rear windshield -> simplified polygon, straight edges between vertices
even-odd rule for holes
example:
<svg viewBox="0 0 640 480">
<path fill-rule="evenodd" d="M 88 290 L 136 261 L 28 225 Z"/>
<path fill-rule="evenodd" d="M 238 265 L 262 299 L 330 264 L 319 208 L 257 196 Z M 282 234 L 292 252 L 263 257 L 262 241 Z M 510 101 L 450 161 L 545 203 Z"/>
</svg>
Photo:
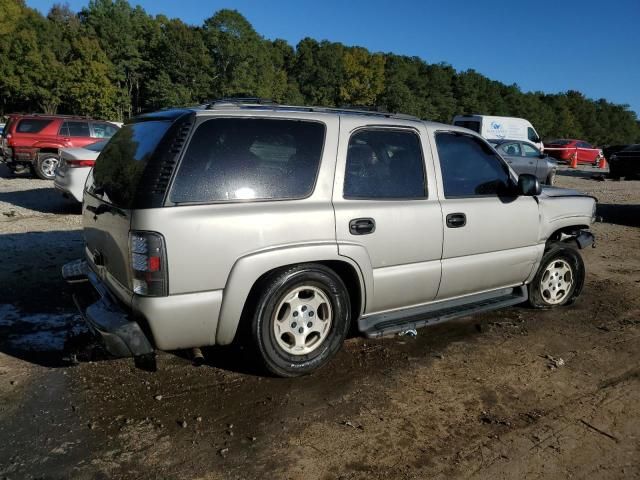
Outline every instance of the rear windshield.
<svg viewBox="0 0 640 480">
<path fill-rule="evenodd" d="M 325 126 L 318 122 L 271 119 L 238 118 L 219 118 L 205 121 L 195 131 L 175 178 L 169 200 L 175 203 L 200 203 L 242 200 L 274 200 L 303 198 L 310 195 L 315 184 L 324 142 Z"/>
<path fill-rule="evenodd" d="M 170 121 L 147 121 L 124 126 L 114 135 L 99 155 L 93 170 L 93 183 L 89 189 L 89 193 L 102 199 L 107 202 L 123 208 L 131 208 L 135 195 L 137 187 L 146 165 L 163 136 L 171 125 Z"/>
<path fill-rule="evenodd" d="M 627 147 L 623 150 L 621 151 L 628 152 L 636 152 L 640 151 L 640 144 L 634 144 Z"/>
<path fill-rule="evenodd" d="M 18 124 L 16 128 L 16 133 L 37 133 L 44 129 L 48 125 L 53 121 L 50 119 L 22 119 Z"/>
<path fill-rule="evenodd" d="M 567 145 L 573 142 L 571 140 L 557 139 L 559 140 L 554 140 L 546 143 L 549 143 L 547 144 L 560 145 Z"/>
<path fill-rule="evenodd" d="M 469 129 L 476 132 L 476 133 L 480 133 L 480 122 L 476 121 L 469 120 L 465 121 L 455 121 L 453 125 Z"/>
</svg>

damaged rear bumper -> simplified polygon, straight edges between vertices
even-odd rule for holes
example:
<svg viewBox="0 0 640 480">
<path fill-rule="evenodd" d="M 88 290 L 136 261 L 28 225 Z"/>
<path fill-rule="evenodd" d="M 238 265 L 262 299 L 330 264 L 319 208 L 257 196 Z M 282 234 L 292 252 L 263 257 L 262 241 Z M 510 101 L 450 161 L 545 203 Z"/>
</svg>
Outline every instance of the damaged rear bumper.
<svg viewBox="0 0 640 480">
<path fill-rule="evenodd" d="M 154 349 L 149 340 L 137 322 L 131 318 L 131 313 L 122 308 L 109 292 L 107 288 L 100 279 L 88 266 L 87 261 L 77 260 L 64 265 L 62 269 L 62 276 L 70 284 L 77 286 L 73 294 L 74 301 L 78 309 L 92 331 L 101 341 L 108 352 L 117 357 L 139 357 L 154 353 Z"/>
</svg>

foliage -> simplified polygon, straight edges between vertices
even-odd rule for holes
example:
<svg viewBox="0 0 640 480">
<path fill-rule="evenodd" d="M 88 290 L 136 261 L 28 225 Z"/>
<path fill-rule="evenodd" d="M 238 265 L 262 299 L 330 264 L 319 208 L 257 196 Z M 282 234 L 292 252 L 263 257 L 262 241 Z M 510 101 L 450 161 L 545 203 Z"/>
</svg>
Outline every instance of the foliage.
<svg viewBox="0 0 640 480">
<path fill-rule="evenodd" d="M 449 123 L 454 115 L 464 113 L 516 116 L 529 119 L 544 138 L 559 137 L 581 138 L 597 144 L 640 142 L 640 125 L 635 114 L 625 105 L 612 104 L 604 99 L 592 100 L 575 91 L 553 94 L 523 91 L 516 85 L 505 85 L 471 70 L 458 72 L 448 64 L 428 64 L 420 58 L 370 52 L 363 48 L 305 38 L 294 48 L 283 40 L 270 40 L 263 38 L 239 12 L 225 9 L 217 11 L 200 26 L 192 26 L 163 15 L 151 16 L 140 7 L 132 7 L 127 0 L 92 0 L 77 14 L 65 6 L 55 5 L 46 17 L 25 5 L 24 0 L 0 0 L 0 114 L 16 111 L 38 111 L 80 114 L 118 120 L 146 111 L 199 103 L 207 99 L 238 95 L 270 98 L 280 103 L 333 106 L 363 106 L 412 114 L 422 118 Z"/>
</svg>

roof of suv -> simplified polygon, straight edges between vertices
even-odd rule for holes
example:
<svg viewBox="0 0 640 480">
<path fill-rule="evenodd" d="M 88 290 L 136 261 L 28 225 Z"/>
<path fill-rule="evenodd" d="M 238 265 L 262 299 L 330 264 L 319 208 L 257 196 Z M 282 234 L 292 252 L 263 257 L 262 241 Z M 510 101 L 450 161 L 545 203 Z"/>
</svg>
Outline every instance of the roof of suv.
<svg viewBox="0 0 640 480">
<path fill-rule="evenodd" d="M 198 116 L 223 112 L 243 112 L 252 111 L 257 112 L 292 113 L 309 113 L 344 116 L 365 117 L 384 119 L 393 119 L 426 124 L 433 128 L 443 128 L 464 132 L 468 131 L 460 127 L 429 121 L 425 121 L 415 116 L 404 114 L 349 108 L 322 107 L 306 106 L 282 105 L 258 99 L 249 102 L 244 99 L 224 99 L 191 107 L 162 110 L 141 115 L 126 121 L 125 123 L 156 120 L 174 120 L 188 113 L 194 113 Z"/>
</svg>

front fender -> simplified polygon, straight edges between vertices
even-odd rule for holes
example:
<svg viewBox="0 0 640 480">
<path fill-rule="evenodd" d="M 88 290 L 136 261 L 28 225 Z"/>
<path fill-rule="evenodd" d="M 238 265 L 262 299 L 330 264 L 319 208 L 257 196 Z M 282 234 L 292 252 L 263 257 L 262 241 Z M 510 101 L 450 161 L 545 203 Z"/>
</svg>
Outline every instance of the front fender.
<svg viewBox="0 0 640 480">
<path fill-rule="evenodd" d="M 341 261 L 350 264 L 358 274 L 364 300 L 364 282 L 360 268 L 357 263 L 349 258 L 339 255 L 337 245 L 333 243 L 320 243 L 295 246 L 280 247 L 248 255 L 237 260 L 233 266 L 224 289 L 222 304 L 216 330 L 216 344 L 221 345 L 231 344 L 235 336 L 245 303 L 253 286 L 258 279 L 270 271 L 287 266 L 303 263 L 331 261 Z"/>
</svg>

